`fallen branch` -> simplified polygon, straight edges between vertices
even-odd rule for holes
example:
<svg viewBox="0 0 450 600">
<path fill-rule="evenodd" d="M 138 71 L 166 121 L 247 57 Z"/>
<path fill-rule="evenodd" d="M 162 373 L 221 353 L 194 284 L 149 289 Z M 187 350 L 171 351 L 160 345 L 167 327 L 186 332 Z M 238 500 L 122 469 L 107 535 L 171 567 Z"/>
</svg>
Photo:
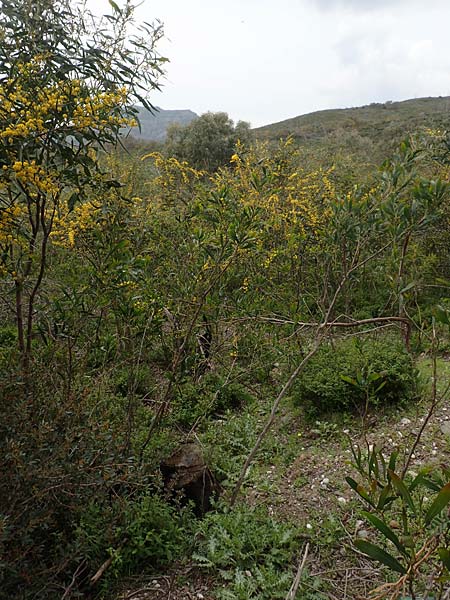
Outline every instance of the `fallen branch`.
<svg viewBox="0 0 450 600">
<path fill-rule="evenodd" d="M 96 584 L 113 562 L 113 556 L 110 556 L 101 566 L 97 571 L 91 578 L 90 581 L 90 585 L 93 586 Z"/>
<path fill-rule="evenodd" d="M 297 570 L 296 576 L 292 585 L 287 595 L 285 600 L 295 600 L 295 599 L 301 579 L 301 578 L 307 558 L 309 550 L 309 541 L 306 545 L 304 553 Z"/>
<path fill-rule="evenodd" d="M 114 552 L 100 567 L 95 574 L 91 577 L 90 582 L 90 586 L 94 586 L 100 579 L 107 570 L 111 565 L 114 559 Z M 128 540 L 124 540 L 119 546 L 115 552 L 119 551 L 123 548 L 127 541 Z"/>
<path fill-rule="evenodd" d="M 70 597 L 72 590 L 74 587 L 76 583 L 77 579 L 83 572 L 87 567 L 86 565 L 86 561 L 84 559 L 78 566 L 74 573 L 73 572 L 71 583 L 67 586 L 61 599 L 61 600 L 65 600 L 65 599 Z"/>
</svg>

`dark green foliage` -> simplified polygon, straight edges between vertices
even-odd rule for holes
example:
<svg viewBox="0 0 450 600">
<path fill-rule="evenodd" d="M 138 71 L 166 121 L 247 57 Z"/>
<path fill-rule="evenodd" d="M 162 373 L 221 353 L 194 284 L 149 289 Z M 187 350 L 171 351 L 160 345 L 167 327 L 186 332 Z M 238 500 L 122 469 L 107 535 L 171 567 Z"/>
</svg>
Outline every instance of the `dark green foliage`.
<svg viewBox="0 0 450 600">
<path fill-rule="evenodd" d="M 221 112 L 215 113 L 209 112 L 202 115 L 187 125 L 183 126 L 176 124 L 168 128 L 167 135 L 166 150 L 169 155 L 188 162 L 192 166 L 200 170 L 215 171 L 220 167 L 228 164 L 234 151 L 235 146 L 238 141 L 247 142 L 250 138 L 249 124 L 241 121 L 235 125 L 226 113 Z"/>
<path fill-rule="evenodd" d="M 202 567 L 218 571 L 224 581 L 229 582 L 229 588 L 218 591 L 218 597 L 224 600 L 270 600 L 285 597 L 292 580 L 291 567 L 293 556 L 299 545 L 298 535 L 294 529 L 276 521 L 263 510 L 241 506 L 232 511 L 227 510 L 208 514 L 199 526 L 194 560 Z"/>
<path fill-rule="evenodd" d="M 91 569 L 96 569 L 110 556 L 114 558 L 103 582 L 104 586 L 121 575 L 129 575 L 140 572 L 144 568 L 148 569 L 166 564 L 183 555 L 189 546 L 195 521 L 190 509 L 171 506 L 163 498 L 156 494 L 145 493 L 135 498 L 113 498 L 110 503 L 99 505 L 96 501 L 85 507 L 74 535 L 74 544 L 75 552 L 86 559 Z"/>
<path fill-rule="evenodd" d="M 221 376 L 211 373 L 204 376 L 197 382 L 188 379 L 178 386 L 176 398 L 174 403 L 175 409 L 175 418 L 181 423 L 187 426 L 191 426 L 198 420 L 207 417 L 222 414 L 229 410 L 234 410 L 250 404 L 254 399 L 252 395 L 246 390 L 244 386 L 236 382 L 229 382 L 224 380 Z"/>
<path fill-rule="evenodd" d="M 364 412 L 368 394 L 370 404 L 380 403 L 387 405 L 412 399 L 416 391 L 417 377 L 412 358 L 401 343 L 391 338 L 385 339 L 367 339 L 363 341 L 352 339 L 322 346 L 307 366 L 295 387 L 294 397 L 296 403 L 306 407 L 312 413 L 346 410 Z M 355 385 L 365 379 L 371 379 L 370 375 L 377 376 L 376 385 Z"/>
</svg>

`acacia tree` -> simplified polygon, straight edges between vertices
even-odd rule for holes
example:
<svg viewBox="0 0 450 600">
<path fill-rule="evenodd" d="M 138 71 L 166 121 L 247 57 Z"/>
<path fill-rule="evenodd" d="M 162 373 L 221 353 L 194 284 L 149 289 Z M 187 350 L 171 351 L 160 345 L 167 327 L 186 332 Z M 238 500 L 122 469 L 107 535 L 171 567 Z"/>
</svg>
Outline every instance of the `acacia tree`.
<svg viewBox="0 0 450 600">
<path fill-rule="evenodd" d="M 207 112 L 184 127 L 174 123 L 168 130 L 166 148 L 168 154 L 182 160 L 186 161 L 192 166 L 197 169 L 209 171 L 215 171 L 221 166 L 228 164 L 233 154 L 237 141 L 248 142 L 250 138 L 250 125 L 246 122 L 240 121 L 235 125 L 226 112 Z"/>
<path fill-rule="evenodd" d="M 162 34 L 162 26 L 145 25 L 138 27 L 132 35 L 128 33 L 133 21 L 133 5 L 127 0 L 122 9 L 111 1 L 112 14 L 98 19 L 82 5 L 66 0 L 0 0 L 0 272 L 8 292 L 14 290 L 15 302 L 11 303 L 15 312 L 19 350 L 25 371 L 30 360 L 36 303 L 44 278 L 52 232 L 56 219 L 64 209 L 71 210 L 78 201 L 95 191 L 117 188 L 121 185 L 101 170 L 97 157 L 107 144 L 116 144 L 123 126 L 134 122 L 136 115 L 135 103 L 140 102 L 149 110 L 153 108 L 147 98 L 148 92 L 158 87 L 158 81 L 165 59 L 157 54 L 156 45 Z"/>
</svg>

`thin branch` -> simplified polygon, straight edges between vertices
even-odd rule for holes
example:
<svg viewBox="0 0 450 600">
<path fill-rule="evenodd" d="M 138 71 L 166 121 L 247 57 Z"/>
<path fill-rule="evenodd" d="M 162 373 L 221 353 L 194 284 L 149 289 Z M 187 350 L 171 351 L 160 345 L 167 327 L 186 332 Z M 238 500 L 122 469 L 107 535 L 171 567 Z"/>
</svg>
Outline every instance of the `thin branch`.
<svg viewBox="0 0 450 600">
<path fill-rule="evenodd" d="M 301 579 L 305 564 L 308 556 L 309 548 L 309 541 L 306 545 L 304 553 L 297 570 L 296 576 L 292 585 L 287 595 L 285 600 L 295 600 L 298 589 Z"/>
</svg>

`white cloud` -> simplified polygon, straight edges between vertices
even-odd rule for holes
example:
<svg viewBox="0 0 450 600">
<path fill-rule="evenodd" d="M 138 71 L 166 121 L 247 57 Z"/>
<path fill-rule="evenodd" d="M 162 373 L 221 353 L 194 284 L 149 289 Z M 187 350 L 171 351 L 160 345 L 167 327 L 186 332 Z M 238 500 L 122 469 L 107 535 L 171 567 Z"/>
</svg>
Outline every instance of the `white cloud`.
<svg viewBox="0 0 450 600">
<path fill-rule="evenodd" d="M 413 96 L 450 95 L 450 41 L 447 30 L 450 19 L 450 2 L 446 0 L 428 0 L 427 4 L 417 0 L 277 0 L 229 0 L 225 3 L 214 0 L 149 0 L 138 10 L 138 16 L 148 21 L 156 17 L 164 21 L 167 38 L 161 45 L 161 52 L 171 60 L 162 93 L 154 96 L 154 102 L 164 108 L 190 108 L 198 112 L 225 110 L 236 120 L 245 119 L 256 125 L 277 121 L 315 110 L 336 107 L 355 106 L 376 101 L 405 99 Z"/>
</svg>

